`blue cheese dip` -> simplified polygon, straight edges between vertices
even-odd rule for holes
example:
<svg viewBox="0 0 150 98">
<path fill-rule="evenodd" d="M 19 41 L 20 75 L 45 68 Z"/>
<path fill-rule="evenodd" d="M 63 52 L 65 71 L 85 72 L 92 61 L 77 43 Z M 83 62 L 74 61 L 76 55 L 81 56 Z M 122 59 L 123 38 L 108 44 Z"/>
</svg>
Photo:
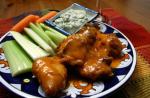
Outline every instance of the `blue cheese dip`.
<svg viewBox="0 0 150 98">
<path fill-rule="evenodd" d="M 85 10 L 79 10 L 71 9 L 67 11 L 60 15 L 60 17 L 55 20 L 54 23 L 59 27 L 67 31 L 74 31 L 74 29 L 76 29 L 83 25 L 84 23 L 88 21 L 88 18 Z"/>
</svg>

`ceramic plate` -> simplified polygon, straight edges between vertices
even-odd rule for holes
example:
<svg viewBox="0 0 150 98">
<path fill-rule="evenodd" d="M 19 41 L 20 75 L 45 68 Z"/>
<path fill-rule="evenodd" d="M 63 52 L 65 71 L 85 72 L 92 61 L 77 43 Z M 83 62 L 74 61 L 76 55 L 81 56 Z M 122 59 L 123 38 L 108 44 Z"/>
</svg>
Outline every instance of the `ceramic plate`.
<svg viewBox="0 0 150 98">
<path fill-rule="evenodd" d="M 91 97 L 95 98 L 100 97 L 107 95 L 111 93 L 117 89 L 121 86 L 129 79 L 133 72 L 135 68 L 136 60 L 136 53 L 134 48 L 132 44 L 128 38 L 122 33 L 118 30 L 113 27 L 101 22 L 97 24 L 99 25 L 101 29 L 100 30 L 105 33 L 115 33 L 118 37 L 119 39 L 125 47 L 124 48 L 122 51 L 123 55 L 124 53 L 125 55 L 124 59 L 120 62 L 116 68 L 114 68 L 114 77 L 108 80 L 102 81 L 97 81 L 92 83 L 88 83 L 84 81 L 78 80 L 75 81 L 70 83 L 70 86 L 63 91 L 61 95 L 61 97 Z M 33 74 L 32 76 L 32 73 L 25 74 L 18 77 L 12 77 L 10 71 L 10 70 L 7 64 L 7 61 L 3 52 L 1 48 L 0 48 L 1 52 L 0 50 L 0 82 L 7 88 L 11 91 L 23 97 L 30 98 L 45 97 L 45 95 L 40 86 L 37 80 Z M 2 43 L 8 40 L 12 40 L 13 38 L 8 31 L 0 40 L 0 47 L 2 46 Z M 74 85 L 74 82 L 77 82 L 78 86 L 78 87 Z M 86 89 L 87 91 L 84 90 Z M 88 87 L 88 91 L 87 89 Z"/>
</svg>

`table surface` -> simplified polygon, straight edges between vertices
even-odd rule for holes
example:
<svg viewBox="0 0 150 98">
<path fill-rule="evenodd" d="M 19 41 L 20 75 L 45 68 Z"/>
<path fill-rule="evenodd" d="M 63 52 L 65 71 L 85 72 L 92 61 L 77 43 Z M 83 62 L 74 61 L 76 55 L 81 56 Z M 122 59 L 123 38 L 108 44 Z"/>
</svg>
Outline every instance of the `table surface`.
<svg viewBox="0 0 150 98">
<path fill-rule="evenodd" d="M 24 12 L 28 12 L 28 11 L 44 9 L 48 8 L 52 9 L 61 10 L 67 7 L 71 4 L 75 2 L 76 2 L 89 8 L 96 10 L 96 0 L 0 0 L 0 18 L 7 18 L 19 15 Z M 143 26 L 149 31 L 150 31 L 150 10 L 149 12 L 150 6 L 150 0 L 101 0 L 101 4 L 102 8 L 110 7 L 115 9 L 116 10 L 124 16 L 128 18 L 128 19 L 133 21 Z"/>
</svg>

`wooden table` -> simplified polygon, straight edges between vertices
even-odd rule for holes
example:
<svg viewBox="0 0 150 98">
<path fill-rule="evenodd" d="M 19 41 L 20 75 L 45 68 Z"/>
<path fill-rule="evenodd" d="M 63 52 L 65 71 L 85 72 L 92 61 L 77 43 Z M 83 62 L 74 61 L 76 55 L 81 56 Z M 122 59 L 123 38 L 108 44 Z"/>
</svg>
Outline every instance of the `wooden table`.
<svg viewBox="0 0 150 98">
<path fill-rule="evenodd" d="M 0 0 L 0 18 L 7 18 L 11 17 L 16 16 L 24 12 L 27 12 L 33 10 L 45 9 L 47 8 L 60 10 L 65 8 L 69 6 L 71 4 L 75 2 L 76 2 L 85 6 L 92 9 L 96 10 L 95 4 L 96 6 L 96 0 Z M 100 0 L 102 1 L 101 6 L 102 4 L 102 8 L 111 7 L 118 11 L 120 13 L 124 16 L 125 16 L 129 19 L 137 23 L 143 25 L 149 32 L 150 30 L 150 10 L 149 12 L 150 6 L 150 0 Z"/>
</svg>

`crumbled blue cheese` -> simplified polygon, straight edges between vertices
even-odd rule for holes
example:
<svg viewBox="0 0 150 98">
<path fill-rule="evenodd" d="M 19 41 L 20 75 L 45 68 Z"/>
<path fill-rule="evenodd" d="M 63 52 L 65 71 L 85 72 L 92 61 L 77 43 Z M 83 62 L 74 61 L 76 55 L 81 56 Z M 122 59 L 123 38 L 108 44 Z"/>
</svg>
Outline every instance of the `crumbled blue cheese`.
<svg viewBox="0 0 150 98">
<path fill-rule="evenodd" d="M 59 27 L 66 30 L 71 30 L 73 28 L 77 28 L 84 24 L 86 21 L 87 23 L 88 18 L 87 17 L 86 11 L 82 10 L 77 10 L 71 9 L 69 10 L 64 13 L 60 15 L 60 17 L 55 20 L 54 23 Z"/>
</svg>

